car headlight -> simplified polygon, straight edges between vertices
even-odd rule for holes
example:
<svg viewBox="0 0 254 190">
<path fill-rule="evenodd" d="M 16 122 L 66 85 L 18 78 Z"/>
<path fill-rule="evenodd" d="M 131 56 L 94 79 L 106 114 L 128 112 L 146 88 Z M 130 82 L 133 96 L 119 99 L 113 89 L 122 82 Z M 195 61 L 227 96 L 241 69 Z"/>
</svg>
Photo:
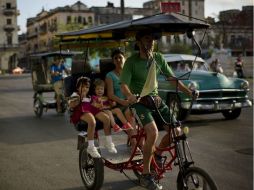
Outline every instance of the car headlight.
<svg viewBox="0 0 254 190">
<path fill-rule="evenodd" d="M 240 87 L 242 88 L 240 89 L 248 90 L 249 89 L 249 85 L 248 81 L 244 81 L 245 82 L 242 82 Z"/>
<path fill-rule="evenodd" d="M 192 91 L 198 90 L 197 89 L 197 84 L 195 82 L 191 82 L 188 84 L 188 88 Z"/>
</svg>

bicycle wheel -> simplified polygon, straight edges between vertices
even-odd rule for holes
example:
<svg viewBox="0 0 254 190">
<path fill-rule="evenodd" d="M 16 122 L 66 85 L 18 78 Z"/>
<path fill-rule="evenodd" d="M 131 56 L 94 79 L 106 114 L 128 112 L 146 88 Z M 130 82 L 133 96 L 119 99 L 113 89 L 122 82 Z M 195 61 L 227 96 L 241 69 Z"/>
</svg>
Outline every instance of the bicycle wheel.
<svg viewBox="0 0 254 190">
<path fill-rule="evenodd" d="M 180 171 L 178 174 L 177 179 L 177 190 L 216 190 L 218 189 L 217 186 L 211 177 L 203 169 L 196 167 L 189 167 L 183 175 Z M 184 182 L 186 183 L 186 187 L 184 187 Z"/>
<path fill-rule="evenodd" d="M 43 104 L 39 98 L 36 98 L 34 99 L 33 108 L 36 116 L 40 118 L 42 116 L 43 112 Z"/>
<path fill-rule="evenodd" d="M 65 97 L 61 97 L 61 104 L 62 114 L 63 112 L 64 114 L 67 109 L 67 101 L 63 98 Z"/>
<path fill-rule="evenodd" d="M 103 162 L 101 158 L 93 158 L 88 154 L 87 153 L 87 146 L 83 146 L 80 150 L 79 155 L 79 164 L 80 174 L 83 182 L 87 190 L 96 190 L 101 188 L 104 181 L 104 166 Z"/>
</svg>

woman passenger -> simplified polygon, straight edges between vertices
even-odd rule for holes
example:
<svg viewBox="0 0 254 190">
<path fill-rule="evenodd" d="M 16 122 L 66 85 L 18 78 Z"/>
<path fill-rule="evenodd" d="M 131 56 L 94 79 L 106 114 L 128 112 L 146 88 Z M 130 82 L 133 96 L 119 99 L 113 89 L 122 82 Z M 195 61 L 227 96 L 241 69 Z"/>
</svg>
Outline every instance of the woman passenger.
<svg viewBox="0 0 254 190">
<path fill-rule="evenodd" d="M 115 69 L 108 73 L 107 73 L 105 81 L 106 82 L 107 90 L 107 95 L 111 100 L 116 102 L 119 108 L 123 111 L 128 122 L 132 124 L 133 129 L 131 130 L 126 131 L 130 139 L 130 142 L 133 150 L 136 144 L 136 140 L 135 138 L 131 138 L 131 136 L 135 134 L 135 121 L 130 111 L 127 107 L 129 103 L 125 96 L 122 94 L 120 86 L 120 82 L 119 78 L 125 61 L 124 53 L 119 49 L 117 49 L 112 52 L 111 58 L 115 66 Z M 140 152 L 139 148 L 138 150 L 138 154 Z"/>
</svg>

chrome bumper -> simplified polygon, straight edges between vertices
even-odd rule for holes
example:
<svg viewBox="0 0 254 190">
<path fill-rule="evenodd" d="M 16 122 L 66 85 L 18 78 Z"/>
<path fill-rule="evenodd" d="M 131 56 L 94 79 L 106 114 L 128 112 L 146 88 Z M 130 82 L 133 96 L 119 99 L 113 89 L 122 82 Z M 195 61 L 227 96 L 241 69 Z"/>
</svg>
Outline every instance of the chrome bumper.
<svg viewBox="0 0 254 190">
<path fill-rule="evenodd" d="M 239 108 L 250 107 L 252 106 L 252 102 L 249 100 L 247 100 L 243 102 L 238 102 L 234 100 L 233 99 L 232 103 L 228 103 L 216 101 L 212 102 L 214 103 L 210 103 L 202 102 L 204 103 L 194 102 L 192 106 L 192 110 L 209 110 L 213 111 L 226 110 L 230 110 Z M 190 102 L 183 102 L 185 103 L 181 103 L 182 108 L 185 109 L 189 109 L 190 105 Z"/>
</svg>

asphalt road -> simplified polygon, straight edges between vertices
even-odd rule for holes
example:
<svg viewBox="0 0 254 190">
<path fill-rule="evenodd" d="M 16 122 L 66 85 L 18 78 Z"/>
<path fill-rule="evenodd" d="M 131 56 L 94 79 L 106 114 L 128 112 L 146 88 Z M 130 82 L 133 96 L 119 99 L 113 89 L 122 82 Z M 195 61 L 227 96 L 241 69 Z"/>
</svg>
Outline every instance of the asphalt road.
<svg viewBox="0 0 254 190">
<path fill-rule="evenodd" d="M 79 173 L 78 164 L 78 152 L 76 149 L 76 132 L 73 127 L 69 122 L 68 115 L 60 115 L 56 114 L 55 110 L 48 110 L 40 119 L 35 117 L 32 106 L 33 100 L 33 92 L 31 84 L 31 78 L 27 75 L 9 76 L 0 77 L 0 190 L 79 190 L 84 189 Z M 220 190 L 252 190 L 253 186 L 253 108 L 243 109 L 241 116 L 237 119 L 232 121 L 226 121 L 221 114 L 217 114 L 197 116 L 190 116 L 186 124 L 190 127 L 189 139 L 191 148 L 196 165 L 206 170 L 215 180 Z M 125 190 L 129 189 L 134 190 L 142 189 L 144 188 L 138 187 L 122 174 L 118 172 L 105 168 L 104 190 Z M 172 172 L 166 175 L 168 178 L 162 181 L 163 185 L 169 190 L 175 190 L 175 183 L 177 172 L 174 168 Z M 126 136 L 117 134 L 112 136 L 116 143 L 122 143 L 126 141 Z M 134 175 L 130 171 L 126 173 L 135 181 Z M 54 97 L 49 92 L 45 97 Z"/>
</svg>

